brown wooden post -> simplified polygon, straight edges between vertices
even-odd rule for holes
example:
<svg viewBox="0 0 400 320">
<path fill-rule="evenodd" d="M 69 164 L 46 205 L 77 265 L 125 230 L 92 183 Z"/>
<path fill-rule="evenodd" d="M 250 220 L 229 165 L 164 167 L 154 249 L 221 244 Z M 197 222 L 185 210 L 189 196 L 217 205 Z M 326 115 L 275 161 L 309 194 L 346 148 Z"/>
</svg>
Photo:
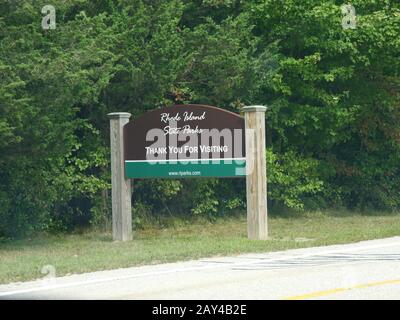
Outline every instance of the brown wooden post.
<svg viewBox="0 0 400 320">
<path fill-rule="evenodd" d="M 128 123 L 131 116 L 131 113 L 124 113 L 112 113 L 108 114 L 110 121 L 110 135 L 111 157 L 111 169 L 112 191 L 112 206 L 113 228 L 113 239 L 116 241 L 127 241 L 132 240 L 132 223 L 131 200 L 131 180 L 125 178 L 124 147 L 123 126 Z"/>
<path fill-rule="evenodd" d="M 266 166 L 265 121 L 265 113 L 267 108 L 263 106 L 249 106 L 243 108 L 245 115 L 246 141 L 246 162 L 247 170 L 246 175 L 247 209 L 247 220 L 248 238 L 256 240 L 266 240 L 268 237 L 267 214 L 267 189 Z"/>
</svg>

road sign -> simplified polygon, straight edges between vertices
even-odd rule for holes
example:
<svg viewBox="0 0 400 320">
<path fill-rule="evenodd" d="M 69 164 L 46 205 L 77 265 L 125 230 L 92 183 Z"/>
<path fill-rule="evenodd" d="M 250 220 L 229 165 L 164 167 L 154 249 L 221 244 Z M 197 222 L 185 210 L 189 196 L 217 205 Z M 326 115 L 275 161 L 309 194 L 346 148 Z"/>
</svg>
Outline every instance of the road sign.
<svg viewBox="0 0 400 320">
<path fill-rule="evenodd" d="M 214 107 L 202 105 L 178 105 L 171 107 L 153 110 L 130 122 L 131 113 L 120 112 L 108 114 L 110 121 L 110 137 L 112 193 L 113 239 L 119 241 L 128 241 L 132 239 L 131 178 L 173 178 L 224 177 L 246 177 L 247 217 L 248 239 L 266 240 L 268 236 L 267 219 L 267 192 L 265 146 L 265 118 L 266 106 L 248 106 L 243 108 L 245 119 L 234 113 Z"/>
<path fill-rule="evenodd" d="M 236 114 L 216 107 L 201 105 L 176 105 L 176 106 L 157 109 L 151 111 L 128 123 L 124 127 L 125 178 L 171 178 L 175 179 L 184 178 L 215 177 L 244 177 L 246 164 L 245 151 L 244 119 Z"/>
</svg>

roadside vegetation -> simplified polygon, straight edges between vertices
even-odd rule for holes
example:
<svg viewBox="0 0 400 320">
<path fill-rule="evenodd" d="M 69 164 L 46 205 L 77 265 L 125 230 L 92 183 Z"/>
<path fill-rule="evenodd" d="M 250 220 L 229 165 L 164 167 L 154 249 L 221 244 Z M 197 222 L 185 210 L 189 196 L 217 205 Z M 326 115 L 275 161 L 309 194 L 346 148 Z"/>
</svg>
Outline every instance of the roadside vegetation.
<svg viewBox="0 0 400 320">
<path fill-rule="evenodd" d="M 234 255 L 252 252 L 266 252 L 305 247 L 345 243 L 395 236 L 400 236 L 400 213 L 359 213 L 344 211 L 321 212 L 317 211 L 300 213 L 282 212 L 278 214 L 271 214 L 269 221 L 270 239 L 266 241 L 251 241 L 247 239 L 245 215 L 237 215 L 226 218 L 220 218 L 213 222 L 201 218 L 188 220 L 166 217 L 147 224 L 135 232 L 133 241 L 125 243 L 112 242 L 111 233 L 98 231 L 51 235 L 42 234 L 28 239 L 0 241 L 0 283 L 6 283 L 41 278 L 45 276 L 40 272 L 45 265 L 55 266 L 57 276 L 101 270 L 195 259 L 204 257 Z"/>
<path fill-rule="evenodd" d="M 67 235 L 78 230 L 105 226 L 110 220 L 110 161 L 108 112 L 128 111 L 135 117 L 155 108 L 185 103 L 209 104 L 239 113 L 244 105 L 266 105 L 268 197 L 270 207 L 284 206 L 301 210 L 321 210 L 340 207 L 355 210 L 398 211 L 400 207 L 400 58 L 400 2 L 387 0 L 352 0 L 357 16 L 355 29 L 343 28 L 342 0 L 256 0 L 252 1 L 190 0 L 52 0 L 57 19 L 56 30 L 43 30 L 41 9 L 48 1 L 16 0 L 0 2 L 0 239 L 32 237 L 41 232 L 59 232 L 65 239 L 20 240 L 21 258 L 32 250 L 50 250 L 54 255 L 73 252 L 75 247 L 89 245 L 88 236 Z M 171 213 L 188 218 L 220 219 L 245 208 L 245 189 L 243 179 L 180 180 L 135 180 L 134 185 L 134 224 L 141 227 L 144 213 L 155 217 Z M 99 260 L 89 259 L 87 266 L 78 250 L 76 262 L 83 269 L 95 265 L 101 268 L 107 255 L 100 248 L 128 248 L 126 253 L 112 257 L 124 264 L 151 261 L 190 257 L 188 249 L 178 249 L 176 254 L 163 256 L 157 248 L 164 246 L 142 230 L 138 240 L 126 247 L 94 240 L 93 250 L 98 249 Z M 240 251 L 250 245 L 238 234 L 222 233 L 234 242 L 229 250 Z M 208 254 L 226 252 L 211 235 L 209 249 L 199 252 Z M 21 267 L 21 277 L 34 274 L 22 266 L 6 271 L 15 274 Z M 280 248 L 292 242 L 273 242 L 264 245 Z M 8 260 L 2 257 L 1 268 L 6 268 Z M 154 234 L 172 234 L 172 228 Z M 275 237 L 283 236 L 278 226 Z M 50 247 L 54 240 L 61 247 Z M 40 254 L 35 260 L 46 261 Z M 65 265 L 64 272 L 74 269 Z M 351 222 L 355 216 L 342 220 Z"/>
</svg>

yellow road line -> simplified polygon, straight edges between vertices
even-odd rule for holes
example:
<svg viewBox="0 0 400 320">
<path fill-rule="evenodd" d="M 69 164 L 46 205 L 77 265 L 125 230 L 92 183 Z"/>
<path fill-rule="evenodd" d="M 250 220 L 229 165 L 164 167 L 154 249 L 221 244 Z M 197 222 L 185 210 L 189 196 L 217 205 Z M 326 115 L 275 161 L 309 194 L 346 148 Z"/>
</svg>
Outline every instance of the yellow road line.
<svg viewBox="0 0 400 320">
<path fill-rule="evenodd" d="M 400 284 L 400 279 L 393 279 L 395 280 L 390 280 L 375 282 L 373 282 L 365 284 L 360 284 L 352 287 L 344 288 L 337 288 L 323 291 L 319 291 L 301 295 L 285 298 L 283 299 L 286 300 L 300 300 L 316 298 L 331 295 L 338 293 L 352 290 L 356 289 L 360 289 L 372 287 L 377 286 L 395 284 Z"/>
</svg>

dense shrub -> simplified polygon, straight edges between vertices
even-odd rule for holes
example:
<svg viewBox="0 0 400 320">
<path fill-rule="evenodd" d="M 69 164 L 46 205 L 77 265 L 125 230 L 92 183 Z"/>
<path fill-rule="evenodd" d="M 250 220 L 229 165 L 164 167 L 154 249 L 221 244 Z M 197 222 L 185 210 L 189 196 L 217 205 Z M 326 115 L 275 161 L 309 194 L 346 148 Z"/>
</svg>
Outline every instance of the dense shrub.
<svg viewBox="0 0 400 320">
<path fill-rule="evenodd" d="M 398 209 L 400 205 L 399 173 L 400 112 L 399 99 L 400 5 L 386 0 L 352 0 L 357 12 L 357 29 L 344 30 L 341 25 L 341 1 L 327 0 L 281 1 L 147 0 L 51 1 L 57 11 L 57 29 L 43 31 L 41 9 L 46 1 L 12 0 L 0 2 L 0 237 L 22 235 L 38 230 L 71 230 L 77 226 L 110 225 L 109 139 L 107 112 L 128 111 L 136 117 L 147 110 L 176 103 L 208 103 L 238 112 L 244 104 L 268 104 L 267 121 L 269 196 L 271 202 L 295 208 L 338 205 L 353 208 Z M 204 215 L 211 218 L 245 208 L 244 179 L 223 180 L 208 179 L 177 181 L 135 181 L 134 213 Z"/>
</svg>

